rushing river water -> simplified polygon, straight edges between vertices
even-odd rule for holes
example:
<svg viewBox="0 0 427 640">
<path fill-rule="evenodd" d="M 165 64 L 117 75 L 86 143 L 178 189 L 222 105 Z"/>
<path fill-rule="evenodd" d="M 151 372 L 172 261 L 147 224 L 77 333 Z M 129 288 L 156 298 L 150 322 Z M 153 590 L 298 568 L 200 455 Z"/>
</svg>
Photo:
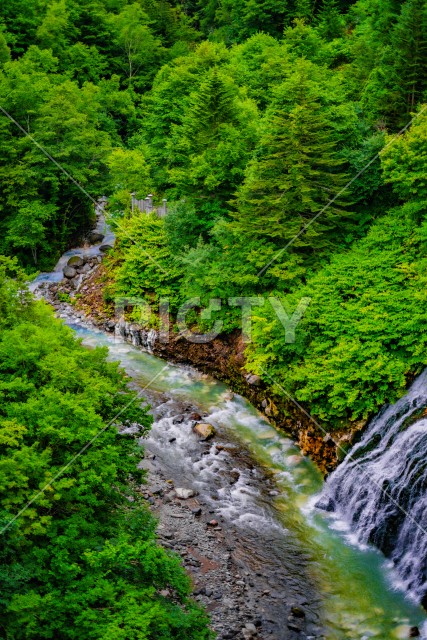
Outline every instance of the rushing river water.
<svg viewBox="0 0 427 640">
<path fill-rule="evenodd" d="M 400 577 L 402 586 L 418 601 L 427 602 L 427 461 L 426 457 L 427 441 L 427 421 L 425 409 L 427 399 L 427 369 L 414 382 L 406 395 L 393 405 L 384 408 L 369 425 L 359 443 L 354 446 L 351 452 L 327 482 L 320 500 L 325 507 L 338 513 L 356 533 L 361 543 L 372 542 L 392 559 Z"/>
<path fill-rule="evenodd" d="M 108 346 L 110 358 L 119 362 L 141 389 L 150 384 L 144 393 L 154 407 L 155 424 L 144 447 L 156 455 L 174 479 L 183 480 L 210 502 L 216 514 L 240 529 L 253 553 L 258 541 L 260 567 L 279 570 L 283 566 L 288 579 L 303 583 L 308 579 L 313 585 L 313 591 L 321 595 L 323 634 L 330 640 L 349 638 L 353 640 L 408 638 L 412 626 L 419 626 L 422 639 L 427 637 L 425 612 L 396 588 L 398 582 L 392 568 L 379 551 L 366 545 L 361 546 L 351 532 L 337 516 L 320 511 L 314 506 L 322 489 L 322 479 L 314 464 L 302 456 L 292 441 L 271 427 L 250 403 L 240 396 L 231 397 L 224 385 L 189 368 L 171 365 L 126 343 L 121 339 L 70 321 L 70 325 L 87 346 Z M 226 464 L 225 453 L 200 457 L 192 455 L 195 438 L 188 420 L 177 424 L 173 415 L 183 407 L 197 409 L 228 441 L 237 444 L 234 464 L 238 466 L 240 452 L 248 452 L 254 463 L 252 471 L 241 471 L 239 481 L 230 487 L 221 485 L 222 466 Z M 257 478 L 257 469 L 269 475 L 278 494 L 265 491 Z"/>
</svg>

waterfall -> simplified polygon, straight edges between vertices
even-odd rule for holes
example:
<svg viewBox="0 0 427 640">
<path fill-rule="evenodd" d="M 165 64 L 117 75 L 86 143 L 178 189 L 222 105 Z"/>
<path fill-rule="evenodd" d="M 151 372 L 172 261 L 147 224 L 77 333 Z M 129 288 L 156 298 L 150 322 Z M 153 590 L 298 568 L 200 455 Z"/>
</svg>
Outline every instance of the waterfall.
<svg viewBox="0 0 427 640">
<path fill-rule="evenodd" d="M 401 581 L 401 585 L 413 598 L 427 606 L 427 412 L 424 418 L 422 409 L 427 405 L 427 369 L 415 381 L 405 396 L 392 406 L 387 406 L 372 420 L 359 443 L 354 446 L 337 470 L 329 477 L 317 505 L 318 508 L 333 511 L 355 531 L 361 543 L 373 543 L 392 561 Z"/>
</svg>

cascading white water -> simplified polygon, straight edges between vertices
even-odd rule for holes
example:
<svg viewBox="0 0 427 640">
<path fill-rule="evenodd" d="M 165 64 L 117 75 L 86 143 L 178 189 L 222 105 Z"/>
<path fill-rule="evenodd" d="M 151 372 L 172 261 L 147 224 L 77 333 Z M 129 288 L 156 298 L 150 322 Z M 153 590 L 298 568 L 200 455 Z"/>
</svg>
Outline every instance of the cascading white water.
<svg viewBox="0 0 427 640">
<path fill-rule="evenodd" d="M 371 422 L 359 443 L 354 446 L 343 462 L 327 481 L 317 506 L 330 511 L 334 511 L 357 533 L 360 543 L 374 543 L 391 559 L 401 579 L 401 585 L 415 600 L 427 603 L 427 418 L 416 414 L 427 404 L 427 369 L 415 381 L 406 395 L 395 404 L 384 409 Z"/>
</svg>

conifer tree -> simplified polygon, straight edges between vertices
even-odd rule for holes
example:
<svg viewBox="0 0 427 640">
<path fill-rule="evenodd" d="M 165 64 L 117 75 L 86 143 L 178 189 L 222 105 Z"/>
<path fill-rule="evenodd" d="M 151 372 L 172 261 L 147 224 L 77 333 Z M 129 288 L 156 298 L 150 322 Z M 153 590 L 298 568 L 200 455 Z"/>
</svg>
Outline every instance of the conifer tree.
<svg viewBox="0 0 427 640">
<path fill-rule="evenodd" d="M 203 31 L 207 34 L 214 30 L 216 13 L 218 9 L 219 4 L 219 0 L 197 0 L 198 11 L 198 15 L 200 20 L 200 24 Z"/>
<path fill-rule="evenodd" d="M 221 0 L 215 13 L 215 21 L 220 33 L 225 40 L 231 42 L 241 42 L 253 35 L 262 31 L 279 38 L 283 31 L 284 26 L 292 14 L 292 4 L 287 0 Z M 295 0 L 306 6 L 311 0 Z"/>
<path fill-rule="evenodd" d="M 0 30 L 0 66 L 1 66 L 10 60 L 11 56 L 10 48 L 9 47 L 7 43 L 7 40 L 4 33 Z"/>
<path fill-rule="evenodd" d="M 307 23 L 311 20 L 313 13 L 314 6 L 312 0 L 294 0 L 294 5 L 292 9 L 289 13 L 290 18 L 297 18 L 305 20 Z"/>
<path fill-rule="evenodd" d="M 258 112 L 253 102 L 239 97 L 239 90 L 230 78 L 215 68 L 207 72 L 205 79 L 191 96 L 189 104 L 180 124 L 174 127 L 172 136 L 168 144 L 170 168 L 170 180 L 174 187 L 173 195 L 178 197 L 187 196 L 213 200 L 224 205 L 240 182 L 255 136 L 254 123 Z"/>
<path fill-rule="evenodd" d="M 406 107 L 406 113 L 413 111 L 417 103 L 423 99 L 423 94 L 427 88 L 427 5 L 424 0 L 408 0 L 403 4 L 401 12 L 392 34 L 392 48 L 394 52 L 395 60 L 394 70 L 396 74 L 402 101 Z"/>
<path fill-rule="evenodd" d="M 236 89 L 228 81 L 219 74 L 218 70 L 214 68 L 207 76 L 205 80 L 200 86 L 199 90 L 193 94 L 191 104 L 184 127 L 185 125 L 187 135 L 193 137 L 195 147 L 203 147 L 208 143 L 218 137 L 220 125 L 226 123 L 235 124 L 237 121 L 237 115 L 235 103 L 236 93 Z"/>
<path fill-rule="evenodd" d="M 333 113 L 323 104 L 318 85 L 308 78 L 309 67 L 303 64 L 293 79 L 293 87 L 288 83 L 282 84 L 282 90 L 268 114 L 264 133 L 254 158 L 248 165 L 245 180 L 237 195 L 236 223 L 243 235 L 271 240 L 281 246 L 301 232 L 294 246 L 321 247 L 328 243 L 327 237 L 346 213 L 344 196 L 340 197 L 329 206 L 320 217 L 303 232 L 304 227 L 342 190 L 348 180 L 339 151 L 340 139 L 331 121 Z"/>
<path fill-rule="evenodd" d="M 343 35 L 345 27 L 345 20 L 339 11 L 338 0 L 323 0 L 319 13 L 317 16 L 317 29 L 319 34 L 324 38 L 329 40 L 340 37 Z"/>
</svg>

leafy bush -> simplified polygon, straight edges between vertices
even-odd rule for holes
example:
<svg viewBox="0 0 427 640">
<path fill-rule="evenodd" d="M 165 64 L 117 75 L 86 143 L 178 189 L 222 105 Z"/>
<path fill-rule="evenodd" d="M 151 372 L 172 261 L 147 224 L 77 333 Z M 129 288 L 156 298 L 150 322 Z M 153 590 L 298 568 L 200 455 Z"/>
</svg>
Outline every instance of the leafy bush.
<svg viewBox="0 0 427 640">
<path fill-rule="evenodd" d="M 334 426 L 341 420 L 366 418 L 386 402 L 392 401 L 403 393 L 409 379 L 427 364 L 427 338 L 425 330 L 427 319 L 427 279 L 426 274 L 427 202 L 417 202 L 395 208 L 373 225 L 366 238 L 356 243 L 350 251 L 333 257 L 330 263 L 309 279 L 306 285 L 285 299 L 292 311 L 302 297 L 311 297 L 311 303 L 297 330 L 295 344 L 286 344 L 284 329 L 273 312 L 259 313 L 254 323 L 254 342 L 249 349 L 249 367 L 262 375 L 265 370 L 290 393 L 310 407 L 311 413 Z"/>
<path fill-rule="evenodd" d="M 15 640 L 50 638 L 76 639 L 129 638 L 152 640 L 206 640 L 211 637 L 204 614 L 188 598 L 190 585 L 177 557 L 157 545 L 155 537 L 156 524 L 137 490 L 144 474 L 136 467 L 143 453 L 132 436 L 119 435 L 117 426 L 139 423 L 141 436 L 150 428 L 151 420 L 135 393 L 128 390 L 125 377 L 116 363 L 107 362 L 105 349 L 84 350 L 68 328 L 55 319 L 44 304 L 32 302 L 23 292 L 20 284 L 8 276 L 17 272 L 12 261 L 0 261 L 0 299 L 6 312 L 1 318 L 0 351 L 0 520 L 2 529 L 0 616 L 4 635 Z M 170 589 L 171 598 L 160 594 L 163 589 Z"/>
<path fill-rule="evenodd" d="M 126 221 L 126 226 L 119 229 L 118 244 L 119 265 L 116 271 L 116 287 L 117 299 L 122 296 L 130 298 L 140 298 L 144 300 L 155 308 L 161 298 L 168 298 L 173 309 L 179 302 L 179 284 L 182 277 L 182 271 L 179 261 L 170 251 L 166 237 L 164 221 L 153 214 L 138 213 Z"/>
</svg>

